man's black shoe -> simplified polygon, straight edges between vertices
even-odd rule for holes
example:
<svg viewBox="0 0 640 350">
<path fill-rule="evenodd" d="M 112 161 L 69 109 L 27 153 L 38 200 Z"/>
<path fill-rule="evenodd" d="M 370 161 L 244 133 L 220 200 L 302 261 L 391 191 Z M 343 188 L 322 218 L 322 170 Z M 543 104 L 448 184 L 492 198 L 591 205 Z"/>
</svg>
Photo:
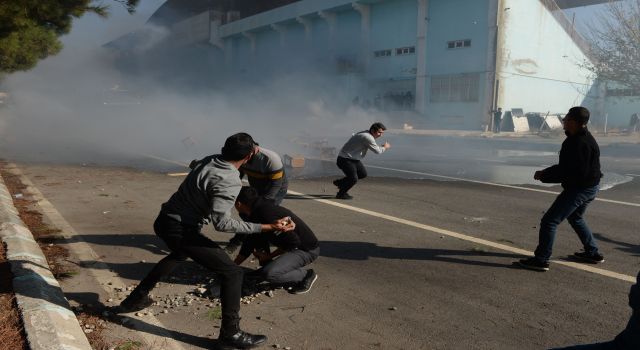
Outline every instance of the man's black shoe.
<svg viewBox="0 0 640 350">
<path fill-rule="evenodd" d="M 317 280 L 318 276 L 313 269 L 309 269 L 306 274 L 303 280 L 289 290 L 289 293 L 294 294 L 304 294 L 308 292 L 312 287 L 316 280 Z"/>
<path fill-rule="evenodd" d="M 147 295 L 140 295 L 134 291 L 126 298 L 122 301 L 120 305 L 113 309 L 115 313 L 126 313 L 140 311 L 150 306 L 155 302 Z"/>
<path fill-rule="evenodd" d="M 347 193 L 342 193 L 338 192 L 336 196 L 336 199 L 349 200 L 353 199 L 353 197 Z"/>
<path fill-rule="evenodd" d="M 602 263 L 605 261 L 603 255 L 602 255 L 598 253 L 576 252 L 573 256 L 578 259 L 586 262 L 595 264 Z"/>
<path fill-rule="evenodd" d="M 220 335 L 218 339 L 222 346 L 222 347 L 234 349 L 247 349 L 259 346 L 267 341 L 267 337 L 263 335 L 254 335 L 240 330 L 234 334 L 230 335 L 226 335 L 221 331 Z"/>
<path fill-rule="evenodd" d="M 541 271 L 548 271 L 549 269 L 549 263 L 547 262 L 543 262 L 538 259 L 534 257 L 518 260 L 518 264 L 524 268 L 532 270 Z"/>
</svg>

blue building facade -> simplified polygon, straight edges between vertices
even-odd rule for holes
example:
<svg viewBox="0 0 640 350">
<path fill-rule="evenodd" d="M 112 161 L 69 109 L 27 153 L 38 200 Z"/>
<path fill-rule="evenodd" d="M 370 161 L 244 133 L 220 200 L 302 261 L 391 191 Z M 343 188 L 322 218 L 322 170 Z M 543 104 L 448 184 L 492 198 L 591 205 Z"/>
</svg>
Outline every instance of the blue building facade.
<svg viewBox="0 0 640 350">
<path fill-rule="evenodd" d="M 595 87 L 590 73 L 579 65 L 589 60 L 584 40 L 573 28 L 556 1 L 547 0 L 301 0 L 260 13 L 237 19 L 222 11 L 208 11 L 174 24 L 172 40 L 186 44 L 207 42 L 212 49 L 211 64 L 222 67 L 228 78 L 237 80 L 268 79 L 290 73 L 312 71 L 334 77 L 343 90 L 345 98 L 368 107 L 389 111 L 390 118 L 398 122 L 411 121 L 434 127 L 464 129 L 490 128 L 492 111 L 498 107 L 543 113 L 562 113 L 574 105 L 586 105 L 592 108 L 596 120 L 605 114 L 606 103 L 601 102 L 600 89 Z M 578 1 L 564 1 L 565 6 L 585 5 Z"/>
</svg>

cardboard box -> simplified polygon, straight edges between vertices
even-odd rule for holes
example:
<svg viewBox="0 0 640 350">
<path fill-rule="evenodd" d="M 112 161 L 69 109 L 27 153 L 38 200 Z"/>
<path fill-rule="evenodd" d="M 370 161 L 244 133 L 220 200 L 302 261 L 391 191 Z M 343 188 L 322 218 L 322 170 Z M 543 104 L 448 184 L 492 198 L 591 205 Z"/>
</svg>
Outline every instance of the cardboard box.
<svg viewBox="0 0 640 350">
<path fill-rule="evenodd" d="M 295 168 L 303 168 L 305 165 L 305 160 L 303 156 L 301 155 L 296 154 L 292 155 L 285 154 L 284 157 L 284 165 L 288 167 Z"/>
</svg>

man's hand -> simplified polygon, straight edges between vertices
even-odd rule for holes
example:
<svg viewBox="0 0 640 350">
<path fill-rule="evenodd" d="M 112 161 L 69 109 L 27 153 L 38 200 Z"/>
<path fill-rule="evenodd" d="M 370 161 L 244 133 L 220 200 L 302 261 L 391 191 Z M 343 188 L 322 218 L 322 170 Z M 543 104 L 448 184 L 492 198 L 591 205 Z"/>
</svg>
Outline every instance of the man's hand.
<svg viewBox="0 0 640 350">
<path fill-rule="evenodd" d="M 534 174 L 534 180 L 541 180 L 541 179 L 543 175 L 543 171 L 541 169 L 540 171 L 536 171 Z"/>
<path fill-rule="evenodd" d="M 388 149 L 392 146 L 387 142 L 385 142 L 382 147 L 386 149 Z"/>
<path fill-rule="evenodd" d="M 293 231 L 294 230 L 296 226 L 292 219 L 289 217 L 285 217 L 278 220 L 271 225 L 274 225 L 276 231 L 285 232 Z"/>
</svg>

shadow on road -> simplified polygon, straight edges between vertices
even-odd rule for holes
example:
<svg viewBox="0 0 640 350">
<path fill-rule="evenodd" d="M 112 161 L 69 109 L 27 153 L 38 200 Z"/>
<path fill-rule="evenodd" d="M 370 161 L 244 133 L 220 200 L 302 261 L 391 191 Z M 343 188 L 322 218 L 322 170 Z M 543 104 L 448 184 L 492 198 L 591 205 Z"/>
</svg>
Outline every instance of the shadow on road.
<svg viewBox="0 0 640 350">
<path fill-rule="evenodd" d="M 633 244 L 626 242 L 616 240 L 609 238 L 604 235 L 600 233 L 594 233 L 594 237 L 599 241 L 610 243 L 619 246 L 615 248 L 615 249 L 632 254 L 634 256 L 640 256 L 640 245 Z"/>
<path fill-rule="evenodd" d="M 506 268 L 515 268 L 512 264 L 512 259 L 522 258 L 521 255 L 506 253 L 500 253 L 477 250 L 462 250 L 419 248 L 383 247 L 373 243 L 364 242 L 320 241 L 321 250 L 320 255 L 324 257 L 351 260 L 366 260 L 370 258 L 398 259 L 409 260 L 428 260 L 448 262 L 458 264 Z M 490 257 L 507 258 L 510 260 L 504 264 L 470 259 L 474 257 Z"/>
</svg>

